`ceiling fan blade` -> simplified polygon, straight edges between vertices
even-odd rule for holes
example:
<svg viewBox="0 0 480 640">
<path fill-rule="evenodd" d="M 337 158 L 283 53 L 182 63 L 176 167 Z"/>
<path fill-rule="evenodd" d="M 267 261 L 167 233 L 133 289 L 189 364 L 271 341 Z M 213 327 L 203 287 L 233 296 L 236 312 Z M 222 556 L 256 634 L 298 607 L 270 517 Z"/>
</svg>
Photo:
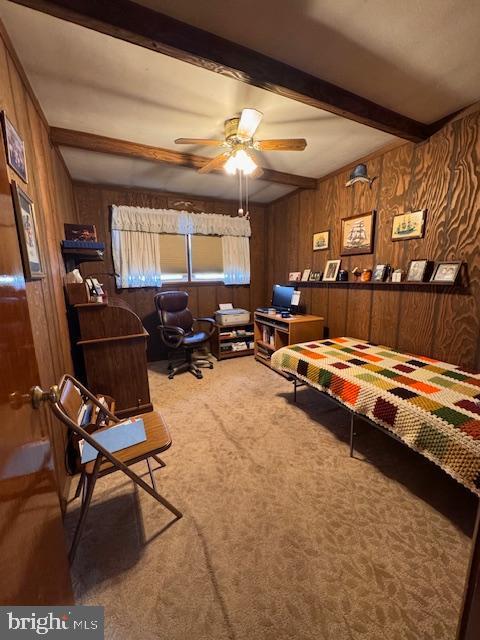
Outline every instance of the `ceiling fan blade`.
<svg viewBox="0 0 480 640">
<path fill-rule="evenodd" d="M 229 157 L 231 153 L 230 151 L 226 151 L 216 156 L 201 167 L 198 171 L 198 173 L 204 174 L 212 171 L 221 167 Z"/>
<path fill-rule="evenodd" d="M 255 141 L 255 148 L 256 148 L 262 151 L 303 151 L 307 145 L 306 139 L 271 139 L 269 140 L 261 140 Z"/>
<path fill-rule="evenodd" d="M 179 138 L 175 140 L 175 144 L 189 144 L 193 145 L 214 146 L 221 146 L 224 144 L 224 140 L 205 139 L 189 138 Z"/>
<path fill-rule="evenodd" d="M 255 109 L 247 108 L 242 110 L 237 130 L 237 137 L 241 140 L 248 140 L 253 137 L 258 127 L 263 116 L 261 112 Z"/>
</svg>

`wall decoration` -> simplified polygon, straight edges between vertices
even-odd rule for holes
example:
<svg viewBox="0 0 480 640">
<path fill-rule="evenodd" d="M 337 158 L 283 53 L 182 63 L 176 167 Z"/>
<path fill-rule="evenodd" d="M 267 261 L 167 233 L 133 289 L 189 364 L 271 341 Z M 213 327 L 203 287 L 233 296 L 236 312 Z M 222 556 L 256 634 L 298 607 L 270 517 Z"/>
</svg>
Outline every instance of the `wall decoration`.
<svg viewBox="0 0 480 640">
<path fill-rule="evenodd" d="M 28 182 L 25 152 L 25 146 L 23 141 L 12 124 L 7 117 L 5 111 L 1 111 L 1 119 L 7 157 L 7 161 L 10 166 L 26 184 Z"/>
<path fill-rule="evenodd" d="M 367 282 L 371 281 L 372 277 L 372 271 L 373 270 L 367 268 L 363 269 L 360 276 L 360 280 L 363 282 Z"/>
<path fill-rule="evenodd" d="M 90 225 L 70 224 L 66 223 L 64 226 L 65 235 L 65 239 L 71 241 L 80 241 L 97 242 L 97 236 L 96 229 L 95 225 Z"/>
<path fill-rule="evenodd" d="M 320 250 L 324 250 L 329 248 L 330 231 L 321 231 L 323 232 L 314 233 L 313 238 L 313 250 L 315 251 Z"/>
<path fill-rule="evenodd" d="M 370 178 L 368 174 L 367 168 L 365 164 L 359 164 L 354 167 L 351 173 L 348 180 L 345 185 L 347 187 L 353 186 L 357 182 L 361 182 L 369 184 L 371 189 L 373 183 L 377 176 Z"/>
<path fill-rule="evenodd" d="M 395 215 L 393 216 L 392 231 L 391 239 L 394 241 L 399 240 L 404 240 L 423 237 L 425 229 L 426 209 Z"/>
<path fill-rule="evenodd" d="M 462 263 L 461 261 L 448 261 L 444 262 L 436 262 L 431 278 L 431 282 L 434 282 L 448 284 L 454 284 L 458 276 Z"/>
<path fill-rule="evenodd" d="M 305 269 L 302 274 L 301 281 L 303 281 L 304 282 L 309 280 L 310 272 L 311 274 L 311 269 Z"/>
<path fill-rule="evenodd" d="M 404 275 L 404 271 L 401 269 L 397 269 L 393 271 L 392 276 L 392 282 L 393 282 L 397 283 L 402 282 Z"/>
<path fill-rule="evenodd" d="M 301 279 L 301 272 L 290 272 L 289 275 L 289 281 L 292 282 L 299 282 Z"/>
<path fill-rule="evenodd" d="M 353 255 L 373 253 L 375 218 L 375 210 L 351 217 L 342 219 L 341 244 L 341 255 Z"/>
<path fill-rule="evenodd" d="M 12 183 L 12 194 L 18 234 L 25 279 L 28 280 L 39 279 L 45 277 L 42 261 L 40 253 L 35 218 L 33 202 L 17 185 L 14 180 Z"/>
<path fill-rule="evenodd" d="M 373 281 L 381 282 L 385 281 L 385 280 L 387 276 L 387 265 L 385 264 L 379 264 L 377 265 L 376 265 L 373 271 L 372 278 Z"/>
<path fill-rule="evenodd" d="M 406 282 L 423 282 L 428 276 L 428 271 L 431 270 L 431 262 L 427 260 L 411 260 L 407 271 Z"/>
<path fill-rule="evenodd" d="M 340 259 L 336 260 L 328 260 L 326 263 L 325 269 L 323 277 L 323 281 L 330 282 L 336 281 L 340 267 L 341 263 Z"/>
</svg>

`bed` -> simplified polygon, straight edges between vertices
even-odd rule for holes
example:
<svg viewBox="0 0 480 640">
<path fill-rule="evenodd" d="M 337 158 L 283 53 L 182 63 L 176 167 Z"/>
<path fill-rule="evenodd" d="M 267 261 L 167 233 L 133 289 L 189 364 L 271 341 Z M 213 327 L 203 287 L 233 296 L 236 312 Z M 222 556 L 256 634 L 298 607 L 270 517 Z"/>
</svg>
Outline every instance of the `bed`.
<svg viewBox="0 0 480 640">
<path fill-rule="evenodd" d="M 456 366 L 423 356 L 413 356 L 349 337 L 342 337 L 293 345 L 279 349 L 271 357 L 272 368 L 292 378 L 296 388 L 299 381 L 329 395 L 351 411 L 351 453 L 353 449 L 353 418 L 355 414 L 361 415 L 433 462 L 480 497 L 480 374 L 473 374 Z"/>
</svg>

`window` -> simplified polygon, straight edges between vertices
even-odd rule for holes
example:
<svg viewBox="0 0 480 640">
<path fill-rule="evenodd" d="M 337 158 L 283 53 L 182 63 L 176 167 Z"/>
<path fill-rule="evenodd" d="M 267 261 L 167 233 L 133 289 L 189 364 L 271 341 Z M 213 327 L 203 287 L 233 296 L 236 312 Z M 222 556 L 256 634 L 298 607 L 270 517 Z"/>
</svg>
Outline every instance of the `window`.
<svg viewBox="0 0 480 640">
<path fill-rule="evenodd" d="M 162 282 L 175 281 L 188 281 L 187 239 L 187 236 L 174 234 L 160 234 L 160 256 L 161 278 Z"/>
<path fill-rule="evenodd" d="M 218 236 L 191 235 L 190 239 L 191 281 L 200 281 L 223 280 L 224 276 L 223 255 L 222 238 Z"/>
</svg>

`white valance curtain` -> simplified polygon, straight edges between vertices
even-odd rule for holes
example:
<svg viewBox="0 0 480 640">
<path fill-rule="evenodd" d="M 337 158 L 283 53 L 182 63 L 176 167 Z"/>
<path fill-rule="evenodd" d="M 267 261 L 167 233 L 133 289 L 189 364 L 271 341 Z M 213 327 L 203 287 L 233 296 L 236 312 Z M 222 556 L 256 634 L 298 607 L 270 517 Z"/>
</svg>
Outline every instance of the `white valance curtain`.
<svg viewBox="0 0 480 640">
<path fill-rule="evenodd" d="M 222 236 L 223 265 L 224 269 L 224 281 L 226 285 L 243 284 L 250 284 L 250 269 L 249 238 L 251 234 L 250 222 L 244 218 L 205 213 L 195 213 L 166 209 L 154 209 L 112 205 L 112 250 L 117 286 L 124 288 L 130 287 L 161 286 L 160 234 L 168 233 L 185 235 L 189 234 L 212 235 Z"/>
</svg>

